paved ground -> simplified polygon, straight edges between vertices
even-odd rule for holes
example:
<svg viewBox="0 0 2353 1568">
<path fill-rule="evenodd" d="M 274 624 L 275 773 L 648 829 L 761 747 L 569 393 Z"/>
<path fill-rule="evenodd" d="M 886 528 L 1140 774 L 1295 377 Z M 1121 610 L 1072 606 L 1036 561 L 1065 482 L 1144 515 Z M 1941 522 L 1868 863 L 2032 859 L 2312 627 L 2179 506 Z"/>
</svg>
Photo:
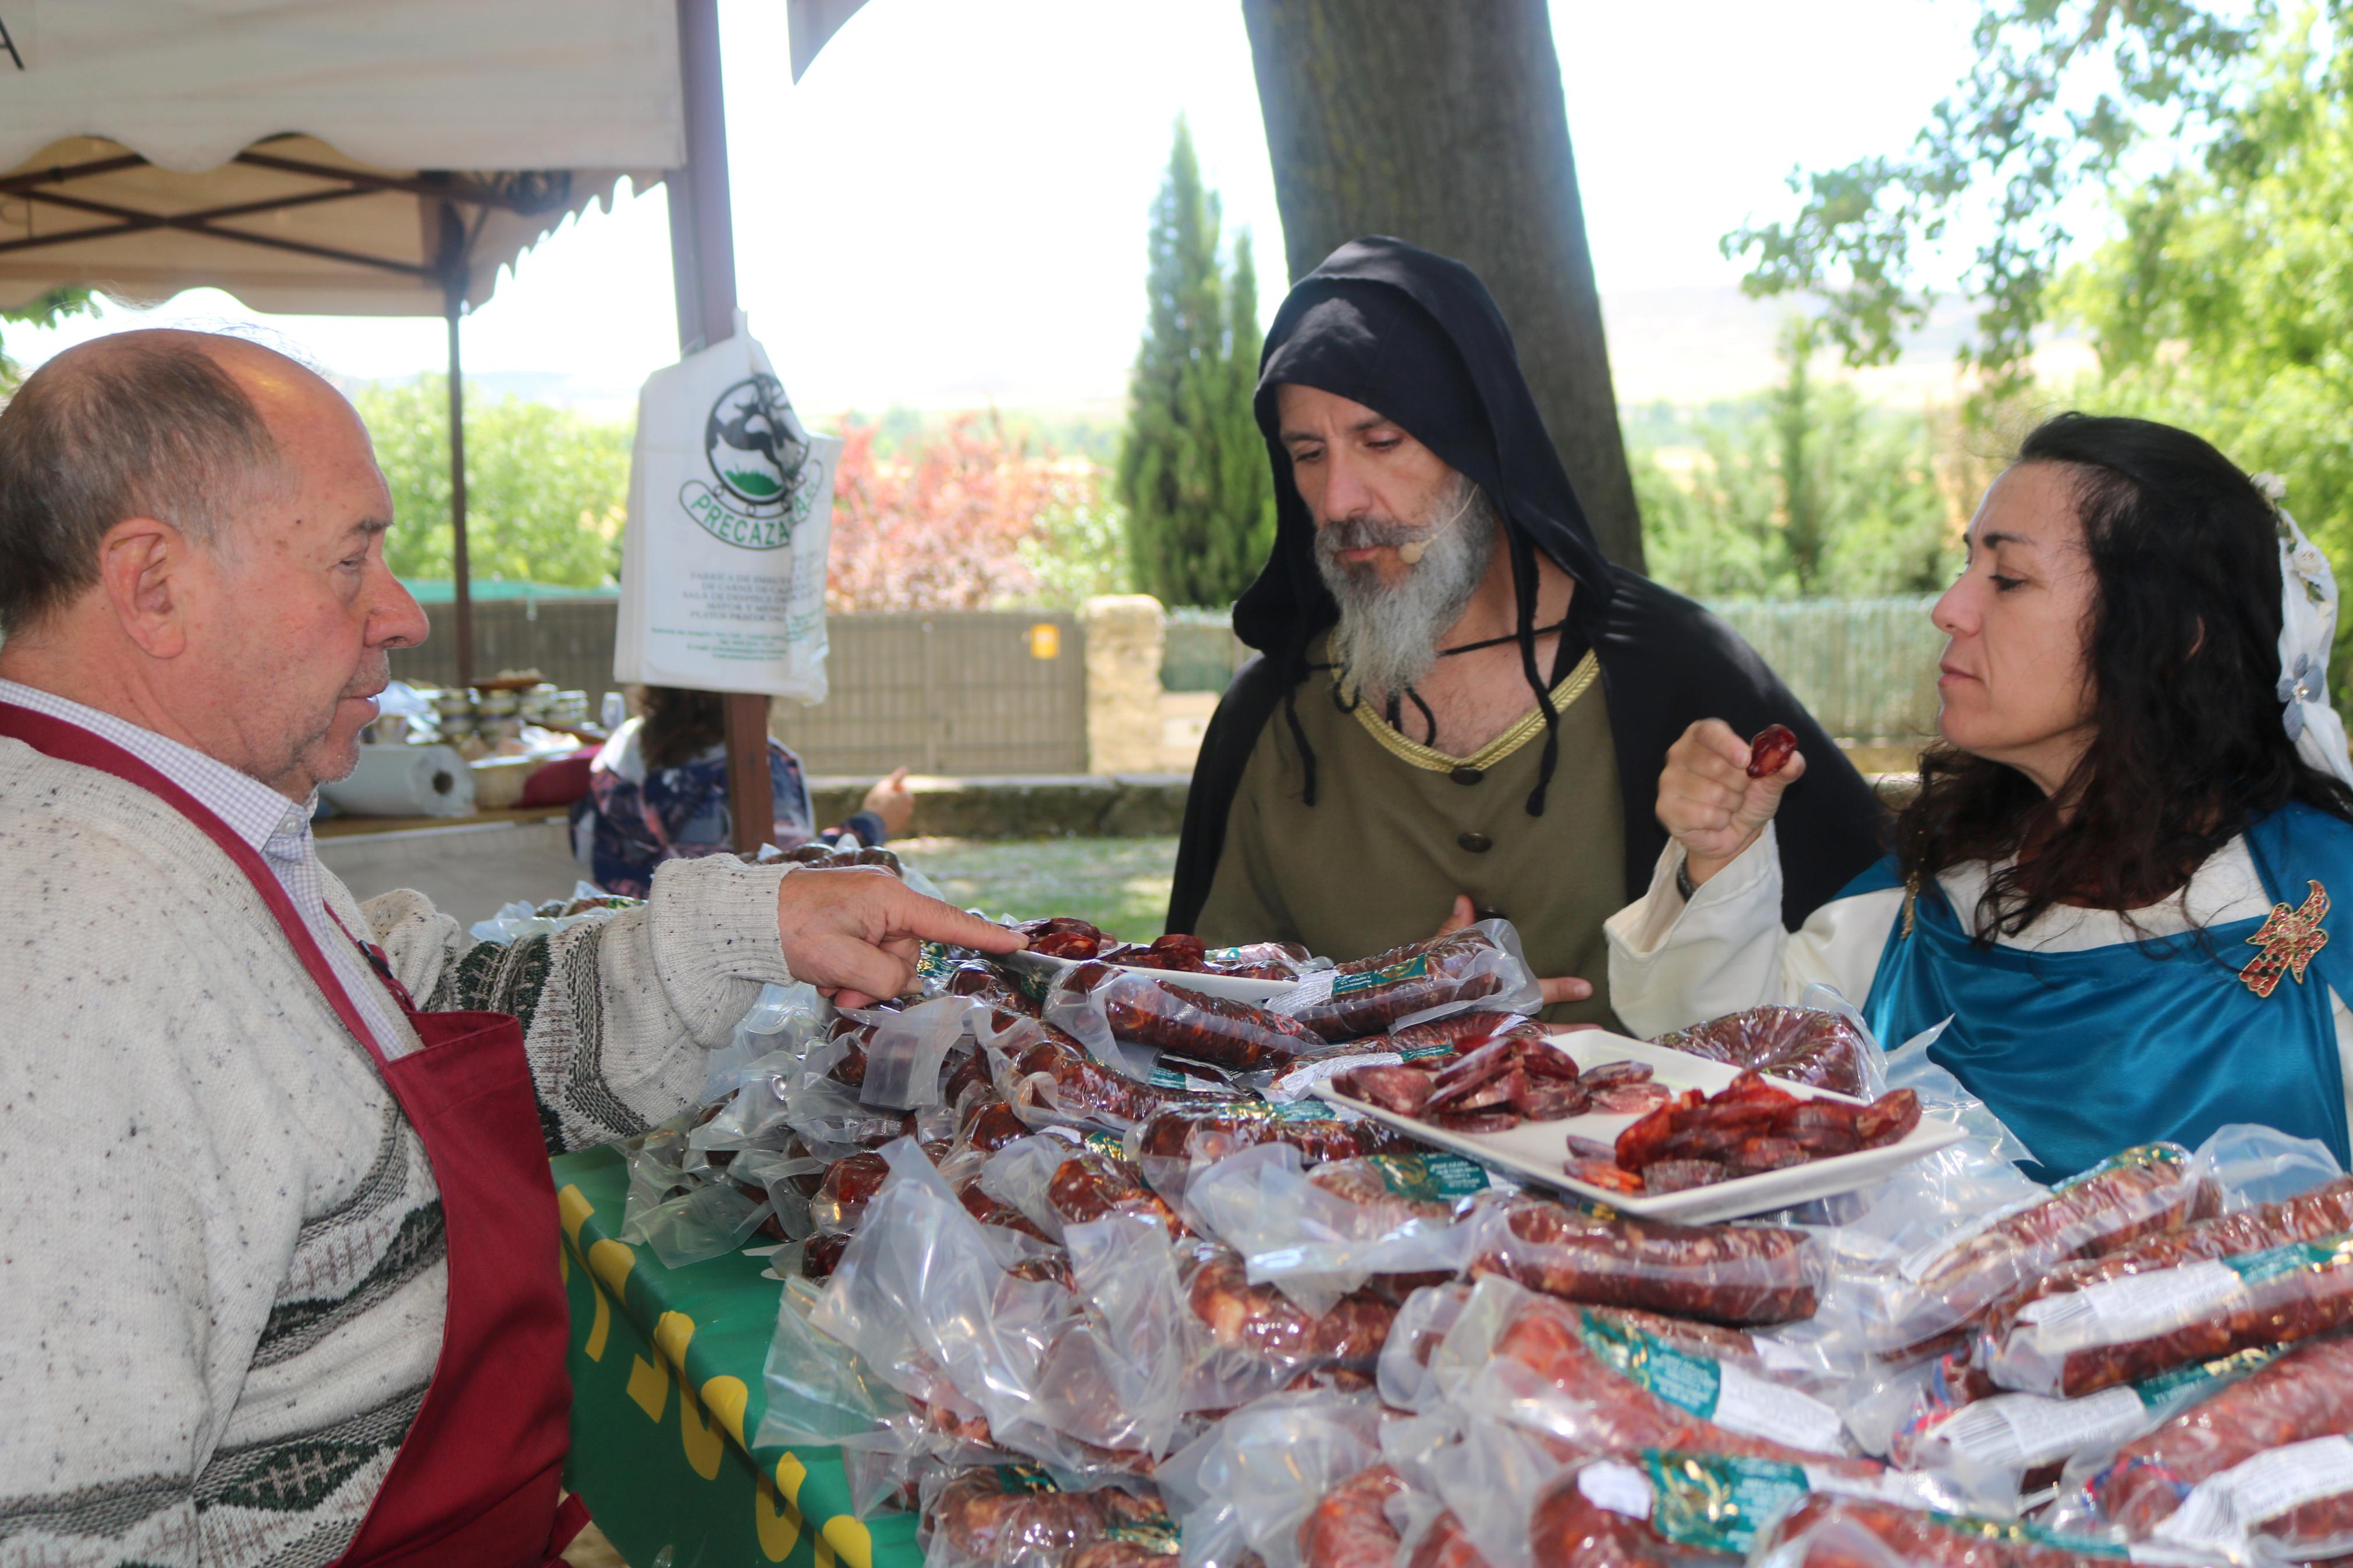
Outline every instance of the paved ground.
<svg viewBox="0 0 2353 1568">
<path fill-rule="evenodd" d="M 1057 914 L 1076 915 L 1129 941 L 1146 941 L 1163 930 L 1176 842 L 1172 837 L 997 841 L 934 837 L 910 838 L 892 845 L 908 863 L 931 877 L 952 900 L 990 915 L 1028 919 Z"/>
</svg>

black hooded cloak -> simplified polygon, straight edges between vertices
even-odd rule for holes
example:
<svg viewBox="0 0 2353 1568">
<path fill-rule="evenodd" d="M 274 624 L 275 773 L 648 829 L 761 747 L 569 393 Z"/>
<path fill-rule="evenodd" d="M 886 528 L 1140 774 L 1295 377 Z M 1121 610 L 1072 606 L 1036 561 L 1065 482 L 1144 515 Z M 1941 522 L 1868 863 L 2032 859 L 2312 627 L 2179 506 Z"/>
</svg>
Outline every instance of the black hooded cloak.
<svg viewBox="0 0 2353 1568">
<path fill-rule="evenodd" d="M 1668 838 L 1652 814 L 1666 750 L 1698 718 L 1719 717 L 1746 737 L 1778 721 L 1796 731 L 1809 771 L 1784 796 L 1776 820 L 1784 877 L 1783 921 L 1793 929 L 1880 856 L 1881 807 L 1863 779 L 1751 647 L 1701 606 L 1604 558 L 1521 374 L 1510 332 L 1483 283 L 1465 265 L 1393 238 L 1374 237 L 1344 245 L 1290 292 L 1265 342 L 1254 406 L 1275 477 L 1278 530 L 1271 558 L 1234 607 L 1235 633 L 1261 654 L 1239 670 L 1206 731 L 1187 801 L 1166 926 L 1171 931 L 1191 931 L 1212 888 L 1234 799 L 1253 749 L 1308 676 L 1307 646 L 1339 617 L 1314 562 L 1314 525 L 1292 479 L 1290 458 L 1277 438 L 1276 388 L 1286 382 L 1311 385 L 1379 411 L 1482 489 L 1503 516 L 1507 548 L 1542 551 L 1577 581 L 1562 647 L 1588 646 L 1597 657 L 1620 779 L 1628 902 L 1642 895 Z M 1530 631 L 1533 571 L 1522 570 L 1522 630 Z M 1314 763 L 1310 754 L 1300 786 L 1312 808 Z M 1529 654 L 1530 683 L 1550 713 Z M 1542 782 L 1527 809 L 1544 810 Z M 1543 778 L 1552 773 L 1549 731 Z"/>
</svg>

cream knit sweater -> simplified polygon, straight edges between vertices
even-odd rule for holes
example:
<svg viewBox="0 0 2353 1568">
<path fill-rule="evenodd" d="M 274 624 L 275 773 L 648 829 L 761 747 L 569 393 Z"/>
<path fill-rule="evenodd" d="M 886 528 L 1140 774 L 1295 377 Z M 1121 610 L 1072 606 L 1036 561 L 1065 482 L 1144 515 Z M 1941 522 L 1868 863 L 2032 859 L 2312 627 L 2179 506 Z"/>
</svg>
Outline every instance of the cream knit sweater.
<svg viewBox="0 0 2353 1568">
<path fill-rule="evenodd" d="M 227 856 L 172 809 L 139 788 L 0 739 L 0 1301 L 12 1326 L 0 1338 L 0 1564 L 325 1564 L 345 1548 L 406 1435 L 438 1353 L 447 1284 L 439 1201 L 421 1145 L 369 1061 L 303 971 L 267 909 Z M 372 926 L 399 977 L 425 1008 L 491 1007 L 522 1017 L 548 1146 L 560 1151 L 616 1140 L 676 1113 L 703 1083 L 703 1051 L 723 1045 L 764 983 L 790 980 L 776 941 L 774 869 L 716 858 L 664 865 L 647 907 L 552 938 L 479 946 L 418 894 L 396 891 L 360 906 L 329 876 L 328 904 L 352 931 Z"/>
</svg>

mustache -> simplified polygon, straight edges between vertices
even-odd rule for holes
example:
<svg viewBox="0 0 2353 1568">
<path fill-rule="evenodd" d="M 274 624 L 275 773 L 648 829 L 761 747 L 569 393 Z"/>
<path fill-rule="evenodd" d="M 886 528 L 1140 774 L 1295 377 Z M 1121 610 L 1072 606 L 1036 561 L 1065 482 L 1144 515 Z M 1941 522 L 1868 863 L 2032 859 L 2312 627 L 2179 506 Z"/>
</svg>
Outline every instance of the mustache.
<svg viewBox="0 0 2353 1568">
<path fill-rule="evenodd" d="M 1315 537 L 1317 552 L 1328 559 L 1335 559 L 1344 551 L 1387 546 L 1392 548 L 1410 542 L 1428 539 L 1433 531 L 1425 525 L 1407 523 L 1394 519 L 1370 516 L 1328 521 L 1319 526 Z"/>
<path fill-rule="evenodd" d="M 362 668 L 339 695 L 343 699 L 366 699 L 379 695 L 390 682 L 388 658 L 378 656 L 374 662 Z"/>
</svg>

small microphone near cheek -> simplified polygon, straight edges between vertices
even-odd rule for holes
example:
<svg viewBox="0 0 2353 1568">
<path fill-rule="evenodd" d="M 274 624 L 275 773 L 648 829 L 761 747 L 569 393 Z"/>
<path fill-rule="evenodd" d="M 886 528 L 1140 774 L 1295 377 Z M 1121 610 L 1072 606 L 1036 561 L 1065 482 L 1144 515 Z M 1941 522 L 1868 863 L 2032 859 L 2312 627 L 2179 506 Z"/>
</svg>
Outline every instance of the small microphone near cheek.
<svg viewBox="0 0 2353 1568">
<path fill-rule="evenodd" d="M 1408 566 L 1418 564 L 1436 537 L 1452 527 L 1467 511 L 1478 493 L 1475 488 L 1466 486 L 1462 501 L 1450 517 L 1430 530 L 1424 537 L 1405 542 L 1396 547 L 1399 560 Z"/>
</svg>

